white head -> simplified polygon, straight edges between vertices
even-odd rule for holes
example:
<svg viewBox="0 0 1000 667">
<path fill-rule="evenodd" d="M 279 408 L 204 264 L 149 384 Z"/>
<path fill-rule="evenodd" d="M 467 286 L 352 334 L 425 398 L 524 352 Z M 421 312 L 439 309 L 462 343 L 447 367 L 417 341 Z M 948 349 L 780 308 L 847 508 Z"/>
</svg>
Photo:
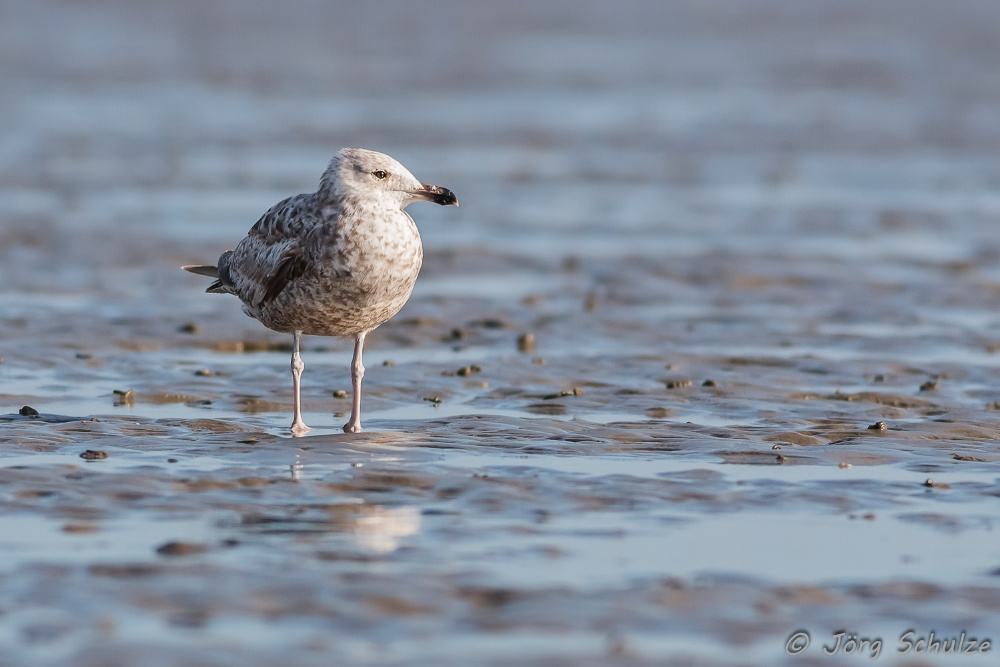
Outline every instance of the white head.
<svg viewBox="0 0 1000 667">
<path fill-rule="evenodd" d="M 334 156 L 321 180 L 320 189 L 333 197 L 358 203 L 375 200 L 386 206 L 397 206 L 402 209 L 412 202 L 419 200 L 431 201 L 440 205 L 459 205 L 456 196 L 449 189 L 422 183 L 395 159 L 385 154 L 369 150 L 354 148 L 343 148 Z"/>
</svg>

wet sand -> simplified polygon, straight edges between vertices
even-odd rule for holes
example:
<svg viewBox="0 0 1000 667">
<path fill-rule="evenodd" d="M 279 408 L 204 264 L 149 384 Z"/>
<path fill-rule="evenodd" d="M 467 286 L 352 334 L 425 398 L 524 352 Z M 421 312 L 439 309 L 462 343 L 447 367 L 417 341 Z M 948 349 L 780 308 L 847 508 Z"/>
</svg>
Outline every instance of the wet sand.
<svg viewBox="0 0 1000 667">
<path fill-rule="evenodd" d="M 992 664 L 993 657 L 900 654 L 901 634 L 1000 639 L 998 435 L 1000 431 L 1000 162 L 999 8 L 990 3 L 800 3 L 769 1 L 738 8 L 726 3 L 505 3 L 501 10 L 439 2 L 334 8 L 318 3 L 6 3 L 0 10 L 1 112 L 0 150 L 0 665 L 854 664 L 872 653 L 823 655 L 839 630 L 883 641 L 878 664 Z M 461 209 L 409 209 L 425 238 L 425 266 L 410 304 L 368 338 L 363 434 L 340 433 L 348 412 L 350 342 L 306 337 L 302 394 L 310 436 L 291 439 L 290 339 L 262 328 L 178 266 L 212 261 L 279 198 L 312 189 L 328 158 L 341 145 L 360 145 L 394 154 L 418 177 L 455 190 Z M 788 657 L 785 642 L 799 629 L 812 635 L 803 655 Z"/>
</svg>

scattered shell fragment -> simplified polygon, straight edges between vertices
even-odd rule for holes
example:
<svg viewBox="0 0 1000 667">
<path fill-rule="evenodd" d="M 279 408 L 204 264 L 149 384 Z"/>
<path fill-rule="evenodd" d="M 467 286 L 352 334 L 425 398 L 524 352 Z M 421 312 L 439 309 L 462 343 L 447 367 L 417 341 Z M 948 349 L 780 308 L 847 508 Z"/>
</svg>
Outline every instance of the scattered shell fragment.
<svg viewBox="0 0 1000 667">
<path fill-rule="evenodd" d="M 692 386 L 693 382 L 687 379 L 679 379 L 675 380 L 669 380 L 665 382 L 666 389 L 672 389 L 683 388 Z"/>
<path fill-rule="evenodd" d="M 130 406 L 134 405 L 135 393 L 133 389 L 123 390 L 116 389 L 112 391 L 115 398 L 114 404 L 117 406 L 123 405 Z"/>
<path fill-rule="evenodd" d="M 584 392 L 582 388 L 576 387 L 572 389 L 562 390 L 558 393 L 546 395 L 541 398 L 544 400 L 549 400 L 556 399 L 567 396 L 578 396 L 583 395 Z"/>
<path fill-rule="evenodd" d="M 883 431 L 881 432 L 887 431 L 887 425 L 885 421 L 878 421 L 868 426 L 867 429 L 870 430 Z"/>
<path fill-rule="evenodd" d="M 107 452 L 102 450 L 92 450 L 88 449 L 81 453 L 80 457 L 88 461 L 105 459 L 109 456 Z"/>
<path fill-rule="evenodd" d="M 339 389 L 332 392 L 333 397 L 337 399 L 344 399 L 348 398 L 348 394 L 346 390 Z"/>
<path fill-rule="evenodd" d="M 517 350 L 523 353 L 531 353 L 535 351 L 536 347 L 536 336 L 532 333 L 528 332 L 520 335 L 517 340 Z"/>
</svg>

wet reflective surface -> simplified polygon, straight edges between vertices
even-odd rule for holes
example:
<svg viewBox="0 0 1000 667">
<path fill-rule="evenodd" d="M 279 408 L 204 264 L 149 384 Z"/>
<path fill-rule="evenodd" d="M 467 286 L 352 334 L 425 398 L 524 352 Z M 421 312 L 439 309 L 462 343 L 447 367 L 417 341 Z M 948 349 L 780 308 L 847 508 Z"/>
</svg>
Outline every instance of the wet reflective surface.
<svg viewBox="0 0 1000 667">
<path fill-rule="evenodd" d="M 0 106 L 7 121 L 0 144 L 0 663 L 33 665 L 634 664 L 854 664 L 872 653 L 823 655 L 838 631 L 883 640 L 879 664 L 992 664 L 994 656 L 899 653 L 901 634 L 1000 639 L 999 313 L 1000 107 L 998 9 L 986 2 L 919 8 L 908 3 L 768 3 L 738 8 L 725 3 L 430 5 L 331 6 L 309 3 L 6 3 L 0 10 Z M 409 305 L 368 339 L 362 435 L 340 433 L 349 411 L 349 342 L 306 337 L 303 394 L 309 437 L 291 438 L 290 340 L 266 330 L 177 266 L 212 261 L 278 199 L 313 188 L 330 155 L 343 144 L 390 152 L 420 178 L 454 189 L 462 209 L 410 210 L 424 235 L 425 267 Z M 812 636 L 802 656 L 786 656 L 786 641 L 800 628 Z"/>
</svg>

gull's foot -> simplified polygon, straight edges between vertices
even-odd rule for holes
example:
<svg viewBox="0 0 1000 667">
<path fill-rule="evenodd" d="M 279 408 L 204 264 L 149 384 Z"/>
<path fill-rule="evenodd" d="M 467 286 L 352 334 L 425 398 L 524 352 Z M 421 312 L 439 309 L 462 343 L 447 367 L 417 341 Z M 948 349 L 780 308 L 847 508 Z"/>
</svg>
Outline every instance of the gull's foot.
<svg viewBox="0 0 1000 667">
<path fill-rule="evenodd" d="M 360 422 L 351 421 L 344 425 L 343 430 L 346 433 L 357 433 L 362 432 L 362 428 Z"/>
<path fill-rule="evenodd" d="M 300 437 L 304 435 L 311 430 L 310 427 L 306 426 L 301 420 L 293 423 L 291 427 L 291 432 L 294 437 Z"/>
</svg>

